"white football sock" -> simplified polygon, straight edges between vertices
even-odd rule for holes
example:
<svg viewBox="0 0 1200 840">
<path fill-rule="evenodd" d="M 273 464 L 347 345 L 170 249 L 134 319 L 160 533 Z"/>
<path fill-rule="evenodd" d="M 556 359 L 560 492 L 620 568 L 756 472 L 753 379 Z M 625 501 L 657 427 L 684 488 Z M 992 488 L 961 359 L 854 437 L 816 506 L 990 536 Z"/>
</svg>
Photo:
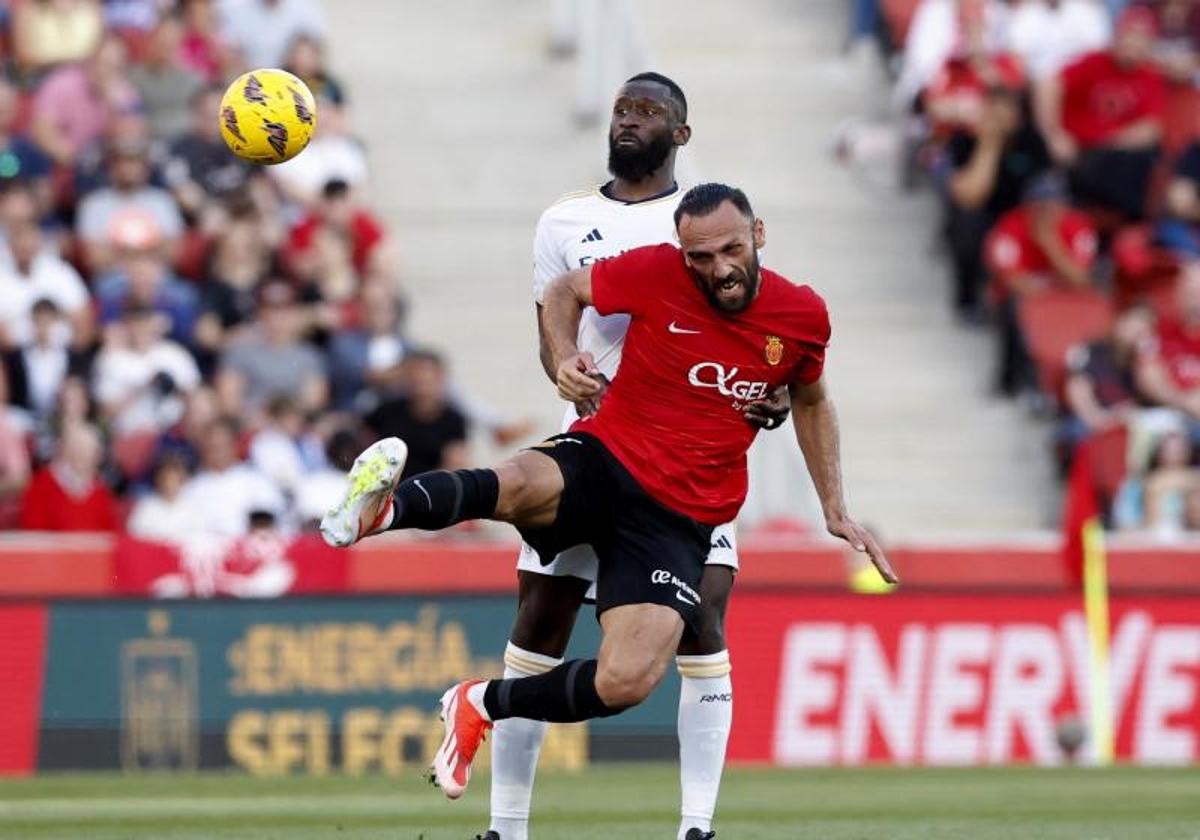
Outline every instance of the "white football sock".
<svg viewBox="0 0 1200 840">
<path fill-rule="evenodd" d="M 689 828 L 710 831 L 719 790 L 727 743 L 732 721 L 733 700 L 729 656 L 726 650 L 715 654 L 698 656 L 676 656 L 677 667 L 682 677 L 678 718 L 678 732 L 680 744 L 680 771 L 682 795 L 679 840 L 683 840 Z"/>
<path fill-rule="evenodd" d="M 546 722 L 517 718 L 511 718 L 497 722 L 491 736 L 492 761 L 490 830 L 498 832 L 502 840 L 527 840 L 530 806 L 535 773 L 540 751 L 548 726 Z M 505 653 L 505 679 L 532 676 L 547 672 L 561 664 L 562 659 L 527 651 L 509 641 Z"/>
</svg>

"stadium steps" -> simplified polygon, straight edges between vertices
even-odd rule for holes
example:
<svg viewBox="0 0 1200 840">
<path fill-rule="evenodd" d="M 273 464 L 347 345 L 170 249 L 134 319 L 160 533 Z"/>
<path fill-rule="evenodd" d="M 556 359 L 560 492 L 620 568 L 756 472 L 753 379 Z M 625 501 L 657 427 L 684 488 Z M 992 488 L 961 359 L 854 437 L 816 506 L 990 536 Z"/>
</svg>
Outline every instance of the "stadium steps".
<svg viewBox="0 0 1200 840">
<path fill-rule="evenodd" d="M 854 511 L 892 536 L 985 533 L 1044 527 L 1053 511 L 1053 487 L 1043 432 L 1016 405 L 988 396 L 993 347 L 987 331 L 959 328 L 948 313 L 946 269 L 931 251 L 937 210 L 933 198 L 875 186 L 830 163 L 832 132 L 842 120 L 879 110 L 887 93 L 878 79 L 838 62 L 845 5 L 835 0 L 725 2 L 681 1 L 636 4 L 656 68 L 677 77 L 688 92 L 695 131 L 686 171 L 744 186 L 769 227 L 764 263 L 817 287 L 829 300 L 835 331 L 828 372 L 843 424 L 846 476 Z M 413 303 L 410 333 L 448 351 L 462 385 L 510 414 L 533 416 L 545 431 L 554 429 L 560 410 L 538 367 L 529 286 L 531 236 L 538 213 L 559 194 L 603 179 L 603 129 L 579 129 L 571 118 L 572 66 L 547 58 L 548 3 L 466 1 L 452 5 L 347 1 L 334 17 L 333 56 L 349 84 L 356 122 L 369 144 L 374 174 L 373 197 L 395 231 L 403 252 L 404 279 Z M 776 466 L 751 508 L 763 515 L 813 504 L 796 486 L 799 465 L 774 456 L 790 449 L 785 433 L 776 433 L 757 458 Z"/>
</svg>

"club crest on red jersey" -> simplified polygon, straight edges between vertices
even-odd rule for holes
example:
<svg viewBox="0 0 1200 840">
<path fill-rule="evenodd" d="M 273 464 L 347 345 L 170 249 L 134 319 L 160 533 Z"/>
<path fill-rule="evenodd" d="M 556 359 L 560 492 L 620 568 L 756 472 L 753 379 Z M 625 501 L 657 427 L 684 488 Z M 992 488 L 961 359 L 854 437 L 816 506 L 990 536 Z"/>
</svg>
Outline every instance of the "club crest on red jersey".
<svg viewBox="0 0 1200 840">
<path fill-rule="evenodd" d="M 784 353 L 784 344 L 780 337 L 771 335 L 767 337 L 764 353 L 767 363 L 772 366 L 778 365 L 782 360 Z"/>
</svg>

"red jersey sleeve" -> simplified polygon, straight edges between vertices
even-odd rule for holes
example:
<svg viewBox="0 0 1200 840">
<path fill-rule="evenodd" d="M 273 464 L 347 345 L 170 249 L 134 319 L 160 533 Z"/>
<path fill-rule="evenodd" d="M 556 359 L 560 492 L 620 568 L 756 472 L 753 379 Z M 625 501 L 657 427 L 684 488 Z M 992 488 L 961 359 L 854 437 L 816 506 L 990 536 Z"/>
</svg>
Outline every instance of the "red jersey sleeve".
<svg viewBox="0 0 1200 840">
<path fill-rule="evenodd" d="M 793 381 L 806 385 L 816 382 L 822 376 L 827 347 L 831 334 L 831 327 L 827 307 L 823 298 L 807 286 L 802 288 L 805 300 L 805 316 L 803 320 L 803 330 L 799 338 L 802 350 L 793 372 Z"/>
<path fill-rule="evenodd" d="M 664 244 L 634 249 L 614 258 L 599 261 L 593 265 L 591 274 L 593 305 L 599 314 L 606 315 L 621 313 L 633 315 L 644 315 L 661 295 L 647 293 L 647 289 L 661 288 L 660 280 L 668 278 L 671 273 L 664 270 L 666 260 L 676 258 L 677 248 Z"/>
</svg>

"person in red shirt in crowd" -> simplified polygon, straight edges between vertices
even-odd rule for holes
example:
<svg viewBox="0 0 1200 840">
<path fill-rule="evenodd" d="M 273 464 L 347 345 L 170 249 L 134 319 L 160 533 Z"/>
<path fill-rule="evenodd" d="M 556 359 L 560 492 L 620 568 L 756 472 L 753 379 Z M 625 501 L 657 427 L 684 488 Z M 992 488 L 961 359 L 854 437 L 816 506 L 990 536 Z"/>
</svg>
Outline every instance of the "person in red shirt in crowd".
<svg viewBox="0 0 1200 840">
<path fill-rule="evenodd" d="M 1025 350 L 1016 312 L 1018 298 L 1053 288 L 1075 288 L 1089 285 L 1099 239 L 1090 217 L 1070 207 L 1066 182 L 1058 172 L 1050 171 L 1039 176 L 1026 190 L 1024 203 L 1001 217 L 985 241 L 985 259 L 993 280 L 992 292 L 1001 312 L 1001 334 L 998 387 L 1002 393 L 1013 395 L 1026 385 L 1034 386 L 1033 367 Z"/>
<path fill-rule="evenodd" d="M 1052 124 L 1044 127 L 1051 152 L 1060 165 L 1071 167 L 1072 191 L 1085 203 L 1117 212 L 1130 220 L 1143 217 L 1151 171 L 1158 156 L 1166 98 L 1166 79 L 1150 58 L 1158 25 L 1152 12 L 1143 6 L 1128 7 L 1119 19 L 1112 49 L 1089 53 L 1064 69 L 1048 92 Z"/>
<path fill-rule="evenodd" d="M 333 179 L 326 183 L 319 199 L 313 208 L 291 231 L 287 245 L 287 257 L 295 274 L 307 280 L 314 280 L 321 272 L 321 237 L 328 233 L 343 239 L 348 246 L 351 263 L 360 280 L 370 277 L 393 278 L 393 268 L 388 238 L 382 223 L 365 208 L 354 201 L 349 184 L 342 179 Z"/>
<path fill-rule="evenodd" d="M 57 454 L 51 463 L 35 474 L 23 499 L 20 527 L 25 530 L 54 531 L 113 531 L 117 526 L 116 508 L 111 492 L 99 478 L 98 471 L 102 457 L 102 446 L 99 434 L 90 424 L 74 423 L 65 427 L 61 435 Z"/>
<path fill-rule="evenodd" d="M 1153 404 L 1177 409 L 1185 413 L 1191 421 L 1200 421 L 1200 262 L 1192 262 L 1185 267 L 1179 280 L 1176 295 L 1176 312 L 1159 320 L 1156 337 L 1140 350 L 1136 374 L 1138 388 L 1145 399 Z"/>
</svg>

